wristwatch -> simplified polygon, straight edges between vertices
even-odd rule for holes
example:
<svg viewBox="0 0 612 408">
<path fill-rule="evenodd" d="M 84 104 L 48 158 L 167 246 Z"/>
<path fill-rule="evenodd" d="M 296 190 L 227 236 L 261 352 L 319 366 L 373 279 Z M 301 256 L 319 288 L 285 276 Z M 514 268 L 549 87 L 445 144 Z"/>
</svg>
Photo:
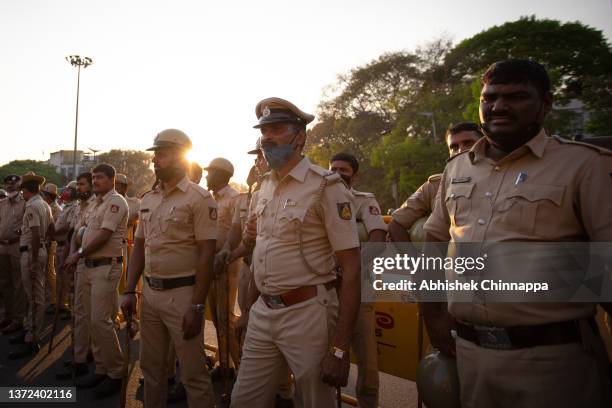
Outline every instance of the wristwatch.
<svg viewBox="0 0 612 408">
<path fill-rule="evenodd" d="M 78 257 L 82 257 L 83 253 L 83 248 L 82 246 L 78 248 L 77 254 L 80 256 Z"/>
<path fill-rule="evenodd" d="M 345 357 L 346 353 L 346 351 L 337 347 L 333 346 L 331 347 L 331 351 L 334 357 L 341 360 Z"/>
<path fill-rule="evenodd" d="M 203 304 L 192 304 L 191 307 L 194 310 L 202 314 L 203 312 L 204 314 L 205 306 L 204 304 Z"/>
</svg>

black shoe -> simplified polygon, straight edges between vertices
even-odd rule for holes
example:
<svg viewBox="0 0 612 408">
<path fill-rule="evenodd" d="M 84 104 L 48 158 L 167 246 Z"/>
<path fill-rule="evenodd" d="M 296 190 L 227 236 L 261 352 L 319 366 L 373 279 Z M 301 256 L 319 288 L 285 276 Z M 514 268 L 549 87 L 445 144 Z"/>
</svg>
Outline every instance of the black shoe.
<svg viewBox="0 0 612 408">
<path fill-rule="evenodd" d="M 174 377 L 169 377 L 168 380 L 168 386 L 170 387 L 174 385 L 175 383 L 176 382 Z M 142 386 L 143 386 L 145 381 L 144 378 L 145 377 L 140 377 L 139 380 L 139 385 Z"/>
<path fill-rule="evenodd" d="M 11 334 L 23 329 L 23 325 L 19 323 L 15 322 L 13 322 L 7 326 L 3 329 L 1 331 L 3 335 L 6 335 Z"/>
<path fill-rule="evenodd" d="M 219 366 L 216 367 L 210 371 L 211 380 L 215 382 L 222 381 L 223 377 L 223 369 Z M 228 377 L 231 381 L 235 379 L 235 372 L 234 368 L 230 368 L 228 373 Z M 224 369 L 227 370 L 229 369 Z"/>
<path fill-rule="evenodd" d="M 103 398 L 111 395 L 117 392 L 121 389 L 122 383 L 122 378 L 117 379 L 113 379 L 107 376 L 105 376 L 104 380 L 97 386 L 95 390 L 95 394 L 96 398 Z"/>
<path fill-rule="evenodd" d="M 167 402 L 169 403 L 173 403 L 186 400 L 186 391 L 183 384 L 180 381 L 173 386 L 168 389 L 167 398 Z"/>
<path fill-rule="evenodd" d="M 96 386 L 102 382 L 108 377 L 104 374 L 100 374 L 92 373 L 81 378 L 75 382 L 76 388 L 92 388 Z"/>
<path fill-rule="evenodd" d="M 37 354 L 41 347 L 37 343 L 31 342 L 26 342 L 18 347 L 17 349 L 9 353 L 8 358 L 12 360 L 18 359 L 30 356 Z"/>
<path fill-rule="evenodd" d="M 9 344 L 13 345 L 24 344 L 25 342 L 25 332 L 21 332 L 21 333 L 17 335 L 10 338 L 9 339 Z"/>
<path fill-rule="evenodd" d="M 88 363 L 92 363 L 93 361 L 93 356 L 92 352 L 90 352 L 87 354 L 86 361 Z M 64 367 L 70 367 L 73 363 L 72 359 L 67 359 L 69 360 L 64 360 L 63 363 Z"/>
<path fill-rule="evenodd" d="M 66 309 L 61 309 L 60 312 L 60 318 L 62 321 L 66 321 L 71 319 L 71 314 L 70 310 Z"/>
<path fill-rule="evenodd" d="M 281 397 L 281 396 L 277 394 L 275 398 L 275 408 L 294 408 L 293 400 L 291 399 L 285 399 Z"/>
<path fill-rule="evenodd" d="M 62 368 L 61 370 L 56 373 L 56 379 L 63 380 L 72 379 L 73 369 L 75 378 L 82 377 L 88 373 L 88 367 L 86 363 L 76 363 L 73 368 L 72 364 Z"/>
<path fill-rule="evenodd" d="M 52 315 L 56 312 L 55 311 L 56 308 L 54 304 L 50 304 L 46 307 L 45 312 L 45 314 L 48 315 Z"/>
</svg>

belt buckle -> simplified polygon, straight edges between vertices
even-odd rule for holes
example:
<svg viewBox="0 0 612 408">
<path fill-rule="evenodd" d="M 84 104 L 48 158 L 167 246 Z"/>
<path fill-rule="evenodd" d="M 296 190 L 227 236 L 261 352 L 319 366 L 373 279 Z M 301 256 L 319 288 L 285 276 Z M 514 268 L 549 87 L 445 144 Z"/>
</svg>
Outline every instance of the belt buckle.
<svg viewBox="0 0 612 408">
<path fill-rule="evenodd" d="M 283 301 L 281 296 L 279 295 L 264 295 L 264 300 L 267 306 L 272 309 L 281 309 L 286 307 L 285 303 Z"/>
<path fill-rule="evenodd" d="M 161 279 L 149 278 L 148 281 L 150 288 L 154 290 L 163 290 L 164 288 L 163 283 Z"/>
<path fill-rule="evenodd" d="M 504 328 L 481 326 L 474 326 L 475 331 L 476 330 L 480 346 L 491 349 L 508 350 L 513 348 L 513 344 L 506 329 Z"/>
</svg>

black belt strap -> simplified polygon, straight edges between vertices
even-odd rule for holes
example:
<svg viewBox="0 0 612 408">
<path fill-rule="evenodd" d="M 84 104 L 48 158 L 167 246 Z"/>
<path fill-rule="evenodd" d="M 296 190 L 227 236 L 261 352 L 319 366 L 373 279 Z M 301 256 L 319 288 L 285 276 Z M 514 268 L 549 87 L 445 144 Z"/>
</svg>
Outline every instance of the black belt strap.
<svg viewBox="0 0 612 408">
<path fill-rule="evenodd" d="M 174 278 L 161 279 L 157 278 L 153 278 L 146 276 L 145 278 L 151 289 L 158 290 L 167 290 L 187 286 L 191 286 L 195 284 L 196 280 L 195 276 L 191 276 Z"/>
<path fill-rule="evenodd" d="M 93 268 L 101 266 L 109 265 L 113 263 L 113 259 L 114 261 L 115 259 L 117 264 L 121 264 L 123 261 L 123 257 L 121 256 L 117 256 L 119 257 L 107 257 L 103 258 L 87 259 L 84 260 L 84 265 L 89 268 Z"/>
<path fill-rule="evenodd" d="M 30 249 L 28 245 L 24 245 L 19 247 L 19 250 L 21 253 L 26 252 Z M 46 249 L 46 245 L 42 244 L 39 248 Z"/>
</svg>

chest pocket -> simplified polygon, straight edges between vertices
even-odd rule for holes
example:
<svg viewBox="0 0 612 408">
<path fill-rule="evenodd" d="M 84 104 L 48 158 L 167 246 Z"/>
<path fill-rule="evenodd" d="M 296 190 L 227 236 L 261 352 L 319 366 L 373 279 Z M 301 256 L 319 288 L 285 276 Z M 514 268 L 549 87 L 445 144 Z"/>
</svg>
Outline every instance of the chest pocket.
<svg viewBox="0 0 612 408">
<path fill-rule="evenodd" d="M 291 207 L 280 209 L 275 224 L 273 233 L 274 237 L 278 238 L 284 241 L 293 242 L 297 242 L 298 238 L 298 234 L 303 225 L 307 210 L 306 208 Z"/>
<path fill-rule="evenodd" d="M 469 218 L 469 214 L 471 210 L 471 197 L 475 184 L 471 183 L 472 184 L 451 184 L 446 194 L 446 205 L 450 217 L 451 225 L 458 226 L 467 225 Z"/>
<path fill-rule="evenodd" d="M 145 234 L 145 238 L 151 236 L 151 215 L 150 211 L 142 212 L 141 210 L 139 213 L 139 223 L 141 223 L 143 229 Z"/>
<path fill-rule="evenodd" d="M 565 186 L 524 184 L 517 187 L 508 193 L 506 197 L 495 209 L 495 211 L 499 217 L 498 221 L 510 229 L 535 238 L 543 239 L 547 236 L 546 231 L 554 233 L 554 226 L 559 220 L 562 201 L 565 190 Z"/>
<path fill-rule="evenodd" d="M 160 215 L 161 219 L 160 226 L 161 233 L 167 234 L 169 238 L 182 239 L 186 238 L 187 235 L 193 232 L 193 218 L 191 213 L 187 207 L 173 207 L 175 208 Z"/>
</svg>

